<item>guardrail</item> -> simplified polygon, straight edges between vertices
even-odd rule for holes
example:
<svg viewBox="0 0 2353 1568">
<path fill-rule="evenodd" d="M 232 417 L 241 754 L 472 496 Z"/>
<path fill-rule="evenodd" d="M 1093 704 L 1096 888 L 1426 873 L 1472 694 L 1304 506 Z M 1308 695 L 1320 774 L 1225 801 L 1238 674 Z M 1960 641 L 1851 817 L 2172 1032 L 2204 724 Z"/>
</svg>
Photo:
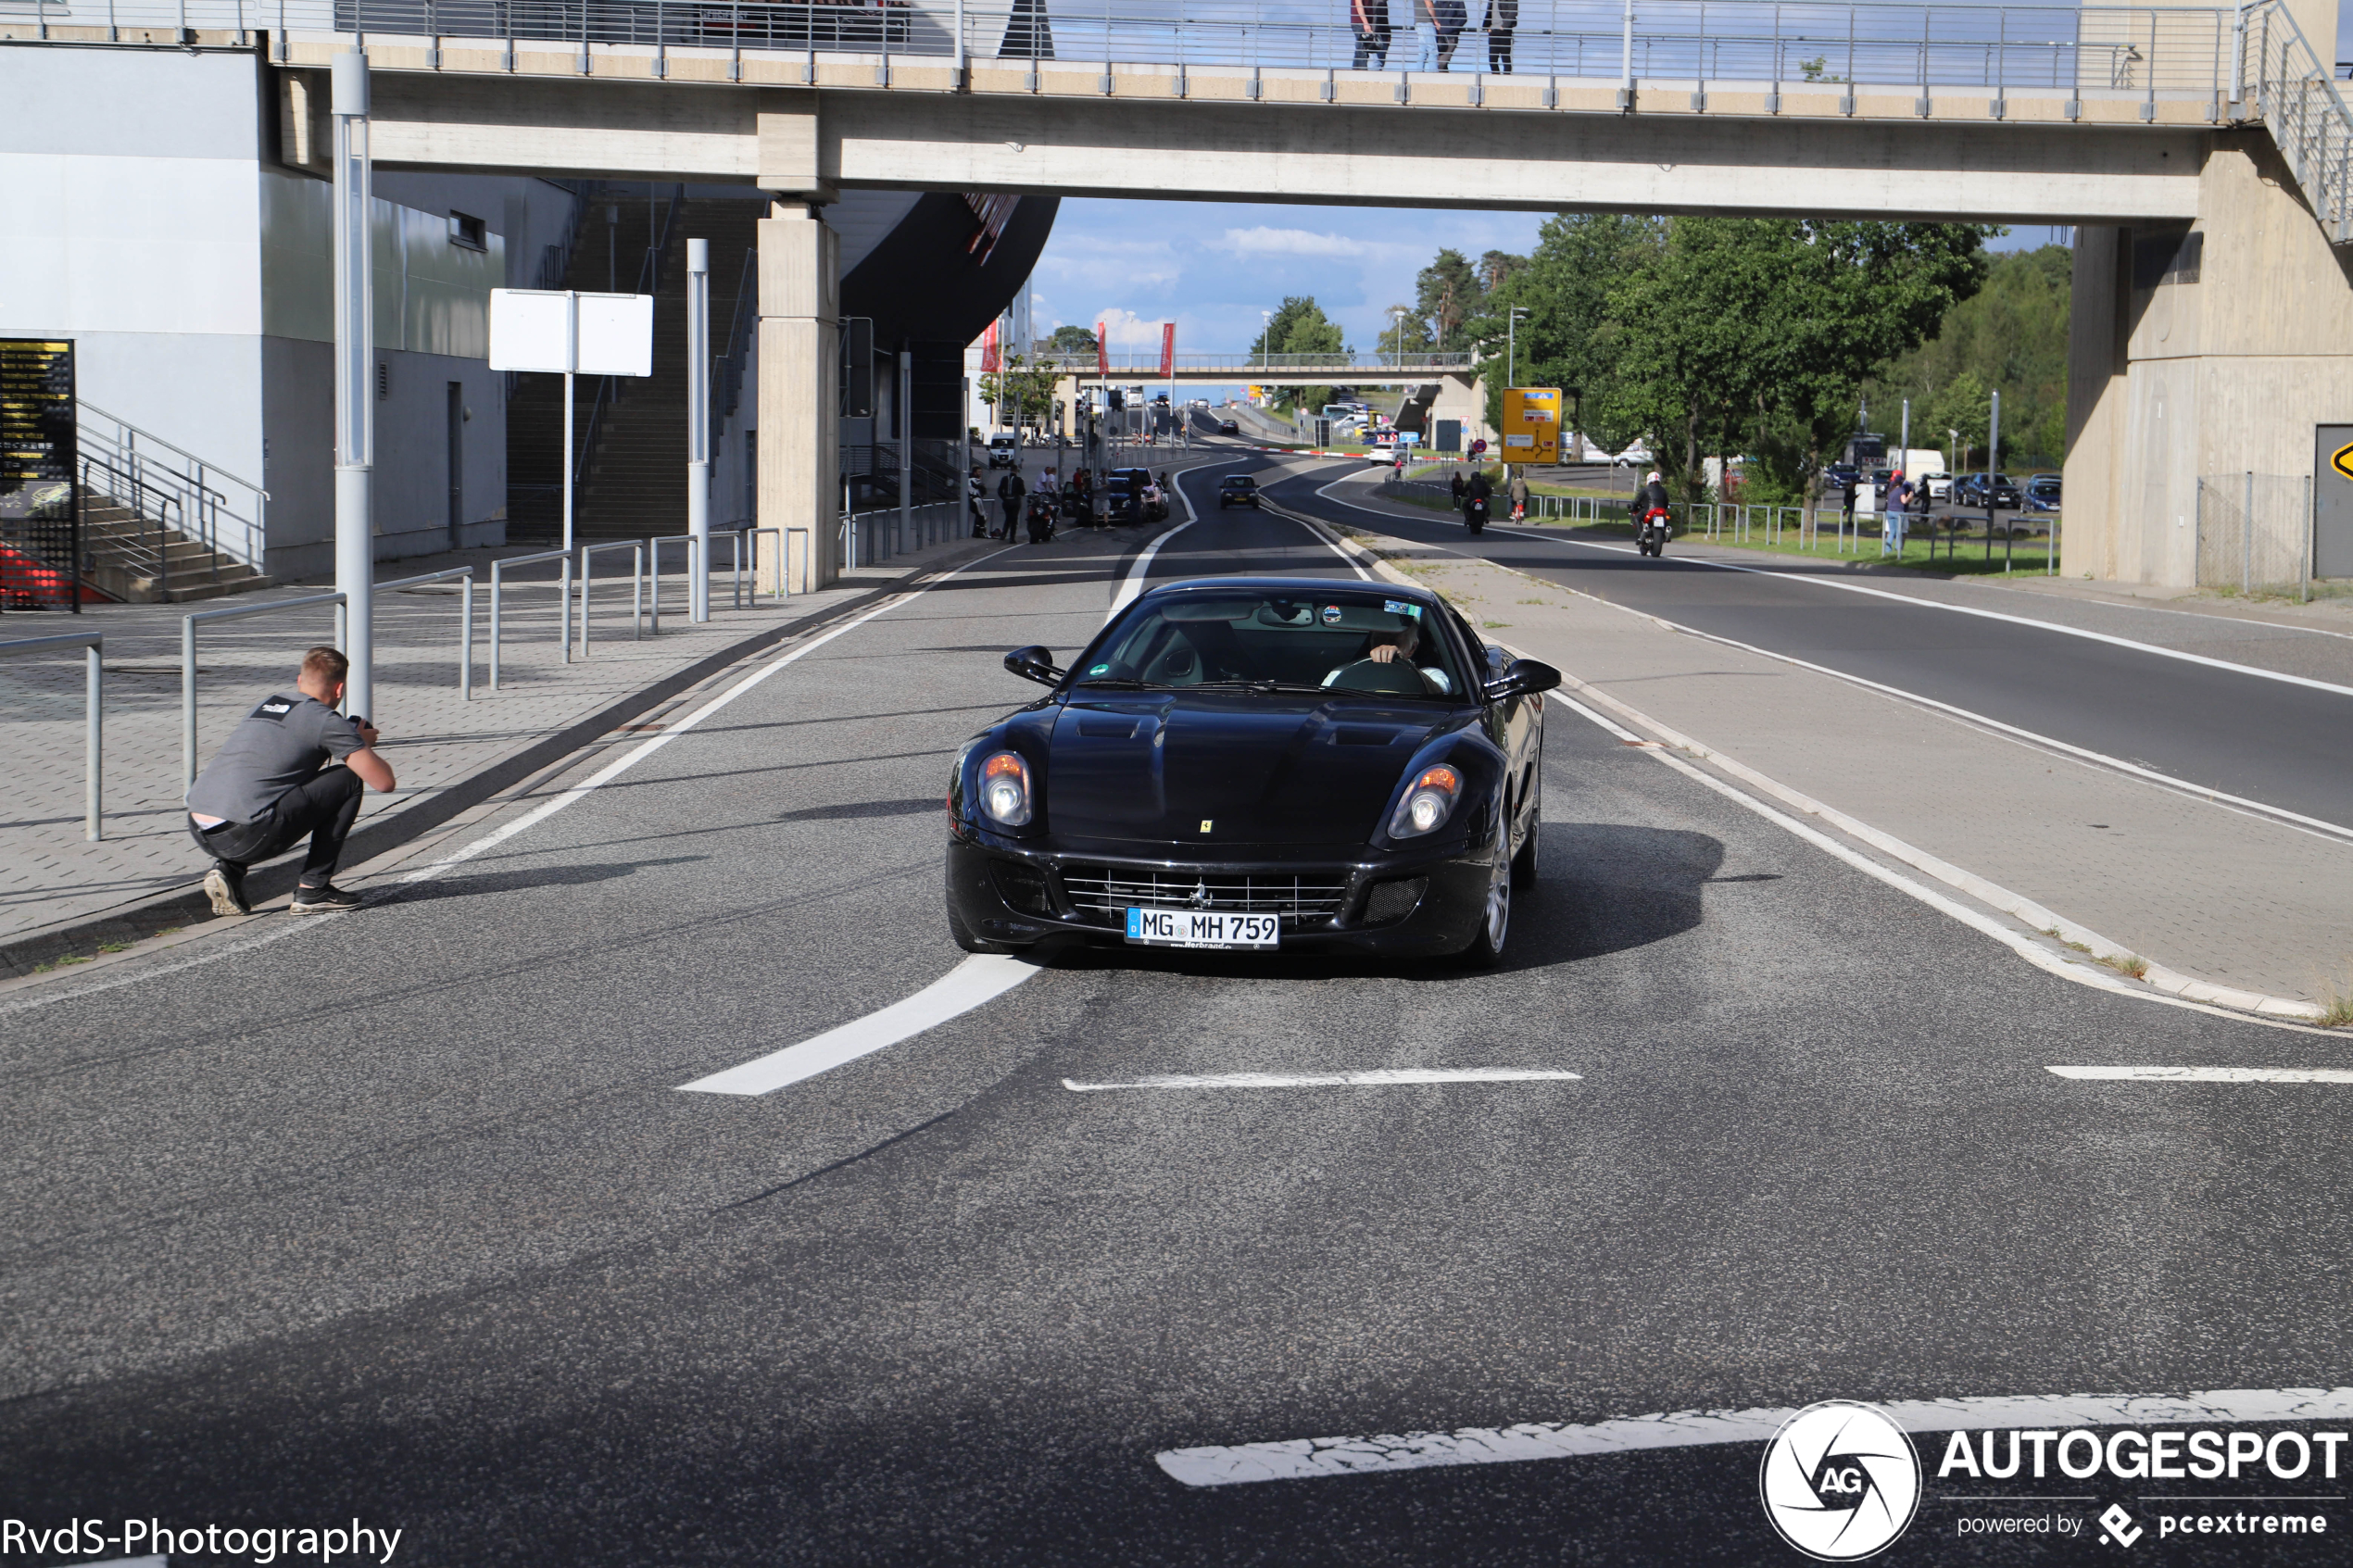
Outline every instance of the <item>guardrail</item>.
<svg viewBox="0 0 2353 1568">
<path fill-rule="evenodd" d="M 648 538 L 646 542 L 647 556 L 650 565 L 651 589 L 649 602 L 649 634 L 659 636 L 662 575 L 661 564 L 661 546 L 667 543 L 684 543 L 687 546 L 688 558 L 687 573 L 690 579 L 696 570 L 698 554 L 697 538 L 693 533 Z M 691 592 L 689 596 L 691 612 Z"/>
<path fill-rule="evenodd" d="M 461 607 L 459 646 L 459 687 L 462 700 L 471 702 L 472 696 L 473 569 L 471 565 L 374 584 L 374 593 L 411 588 L 455 579 L 461 580 Z"/>
<path fill-rule="evenodd" d="M 2087 95 L 2185 93 L 2221 102 L 2234 61 L 2233 10 L 2222 7 L 1782 3 L 1761 0 L 1647 0 L 1612 5 L 1581 0 L 1518 0 L 1514 24 L 1416 39 L 1415 28 L 1358 31 L 1343 0 L 971 0 L 870 5 L 710 0 L 579 0 L 536 7 L 493 0 L 19 0 L 0 33 L 56 41 L 195 42 L 199 32 L 225 33 L 247 48 L 268 31 L 278 49 L 289 31 L 424 38 L 466 37 L 505 41 L 569 44 L 585 73 L 593 45 L 648 51 L 655 78 L 667 77 L 670 48 L 724 52 L 737 81 L 744 55 L 789 55 L 814 68 L 819 56 L 848 56 L 873 69 L 875 86 L 890 86 L 893 60 L 992 61 L 1099 65 L 1100 92 L 1112 93 L 1118 65 L 1171 67 L 1180 97 L 1192 69 L 1260 70 L 1390 71 L 1409 102 L 1407 75 L 1505 75 L 1578 81 L 1705 94 L 1712 83 L 1852 86 L 1986 90 L 1997 104 L 2010 88 Z"/>
<path fill-rule="evenodd" d="M 490 608 L 490 636 L 489 665 L 490 685 L 494 693 L 499 689 L 503 575 L 505 569 L 554 559 L 561 562 L 557 584 L 560 590 L 562 661 L 568 664 L 572 659 L 573 563 L 570 551 L 560 548 L 534 554 L 495 560 L 492 564 Z"/>
<path fill-rule="evenodd" d="M 77 646 L 85 649 L 85 841 L 102 841 L 103 674 L 103 633 L 79 632 L 0 642 L 0 658 L 26 656 Z"/>
<path fill-rule="evenodd" d="M 195 783 L 197 772 L 198 727 L 196 692 L 198 623 L 254 617 L 329 604 L 335 606 L 334 644 L 340 647 L 347 643 L 348 598 L 341 590 L 285 599 L 194 612 L 182 617 L 182 739 L 183 789 Z"/>
<path fill-rule="evenodd" d="M 589 649 L 594 554 L 625 547 L 633 552 L 632 640 L 639 640 L 642 629 L 643 607 L 644 545 L 638 541 L 612 541 L 581 546 L 578 550 L 580 564 L 580 623 L 577 647 L 582 658 L 586 659 Z"/>
</svg>

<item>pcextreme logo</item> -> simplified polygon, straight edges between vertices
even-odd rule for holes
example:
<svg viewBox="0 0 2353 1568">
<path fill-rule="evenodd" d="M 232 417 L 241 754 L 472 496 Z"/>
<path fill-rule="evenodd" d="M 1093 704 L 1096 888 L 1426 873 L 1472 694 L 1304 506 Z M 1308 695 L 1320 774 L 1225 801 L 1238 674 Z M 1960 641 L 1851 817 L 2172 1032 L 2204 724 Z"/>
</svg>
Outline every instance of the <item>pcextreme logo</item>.
<svg viewBox="0 0 2353 1568">
<path fill-rule="evenodd" d="M 1767 1517 L 1785 1541 L 1807 1557 L 1825 1562 L 1851 1562 L 1872 1556 L 1898 1539 L 1914 1518 L 1921 1495 L 1922 1466 L 1908 1436 L 1890 1417 L 1869 1405 L 1835 1399 L 1807 1406 L 1789 1418 L 1767 1447 L 1760 1470 L 1760 1496 Z"/>
</svg>

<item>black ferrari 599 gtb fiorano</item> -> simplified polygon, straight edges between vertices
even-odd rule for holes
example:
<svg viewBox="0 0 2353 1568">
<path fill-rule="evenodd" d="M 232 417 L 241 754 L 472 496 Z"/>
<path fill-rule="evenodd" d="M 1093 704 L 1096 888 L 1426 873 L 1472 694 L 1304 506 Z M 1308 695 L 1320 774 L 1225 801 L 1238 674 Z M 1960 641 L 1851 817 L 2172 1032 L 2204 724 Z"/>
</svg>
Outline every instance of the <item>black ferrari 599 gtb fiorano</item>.
<svg viewBox="0 0 2353 1568">
<path fill-rule="evenodd" d="M 1200 948 L 1353 951 L 1496 961 L 1508 937 L 1512 891 L 1536 877 L 1542 709 L 1558 671 L 1491 647 L 1435 594 L 1417 588 L 1294 578 L 1200 578 L 1147 592 L 1116 615 L 1067 671 L 1041 646 L 1008 653 L 1006 668 L 1052 690 L 971 739 L 960 751 L 950 784 L 946 911 L 953 938 L 970 952 L 1006 952 L 1054 939 Z"/>
</svg>

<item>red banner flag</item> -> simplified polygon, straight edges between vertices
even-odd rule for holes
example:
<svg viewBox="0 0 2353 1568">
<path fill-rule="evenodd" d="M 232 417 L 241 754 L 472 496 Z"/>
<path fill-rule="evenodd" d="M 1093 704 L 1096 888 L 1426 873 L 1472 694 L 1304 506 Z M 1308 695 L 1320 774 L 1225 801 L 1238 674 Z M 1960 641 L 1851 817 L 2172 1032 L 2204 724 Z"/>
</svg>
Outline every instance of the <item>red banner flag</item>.
<svg viewBox="0 0 2353 1568">
<path fill-rule="evenodd" d="M 1001 369 L 999 341 L 999 322 L 992 320 L 984 332 L 981 342 L 981 369 L 984 373 L 996 373 Z"/>
<path fill-rule="evenodd" d="M 1099 321 L 1097 332 L 1098 366 L 1099 376 L 1108 376 L 1107 335 L 1105 322 Z"/>
<path fill-rule="evenodd" d="M 1160 376 L 1164 379 L 1173 377 L 1174 362 L 1175 325 L 1173 321 L 1164 324 L 1160 369 Z"/>
</svg>

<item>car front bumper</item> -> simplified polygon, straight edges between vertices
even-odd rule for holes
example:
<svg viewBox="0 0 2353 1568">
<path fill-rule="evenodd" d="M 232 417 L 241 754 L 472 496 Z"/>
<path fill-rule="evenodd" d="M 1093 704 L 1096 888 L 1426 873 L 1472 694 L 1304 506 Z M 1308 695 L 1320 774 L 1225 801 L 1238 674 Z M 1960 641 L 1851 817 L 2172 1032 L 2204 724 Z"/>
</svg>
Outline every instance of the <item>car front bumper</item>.
<svg viewBox="0 0 2353 1568">
<path fill-rule="evenodd" d="M 1418 855 L 1365 849 L 1347 859 L 1157 859 L 1078 849 L 1015 848 L 997 840 L 956 838 L 947 847 L 946 899 L 970 932 L 988 941 L 1027 946 L 1051 940 L 1126 946 L 1124 907 L 1278 913 L 1281 950 L 1437 957 L 1460 952 L 1471 943 L 1484 916 L 1491 872 L 1491 853 L 1457 843 L 1441 851 Z"/>
</svg>

